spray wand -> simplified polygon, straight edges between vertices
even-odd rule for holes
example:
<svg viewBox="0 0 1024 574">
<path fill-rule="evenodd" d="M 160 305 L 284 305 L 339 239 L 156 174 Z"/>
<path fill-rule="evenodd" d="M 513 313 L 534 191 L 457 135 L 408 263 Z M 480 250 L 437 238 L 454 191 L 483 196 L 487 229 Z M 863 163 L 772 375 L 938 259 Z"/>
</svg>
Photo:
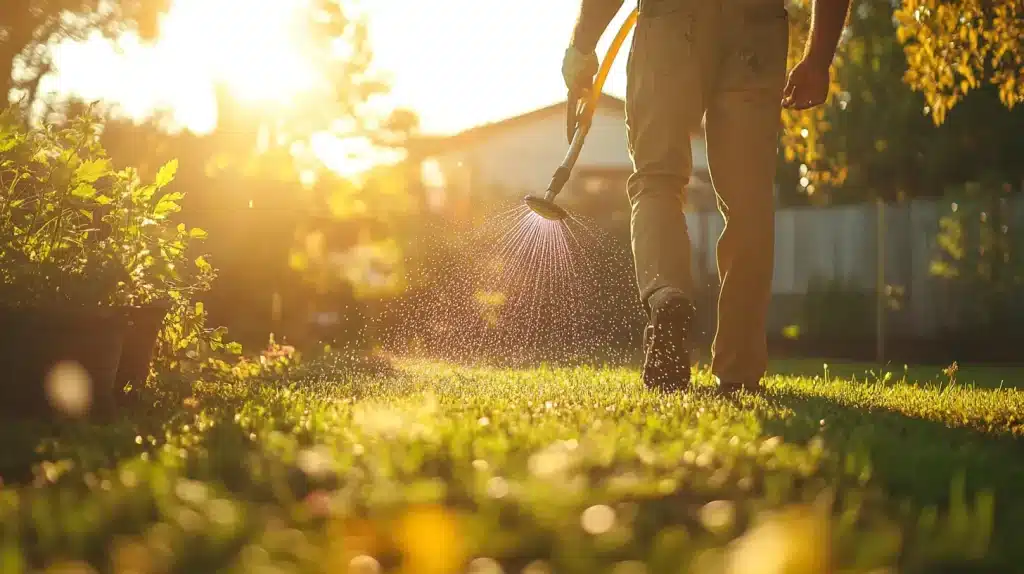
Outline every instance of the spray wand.
<svg viewBox="0 0 1024 574">
<path fill-rule="evenodd" d="M 573 135 L 568 152 L 560 165 L 555 172 L 543 197 L 528 194 L 523 201 L 529 209 L 543 218 L 554 221 L 561 221 L 570 215 L 565 209 L 554 203 L 554 199 L 561 191 L 569 179 L 573 168 L 579 156 L 592 123 L 595 111 L 611 66 L 627 36 L 636 22 L 638 13 L 635 8 L 623 23 L 608 49 L 597 74 L 593 85 L 586 99 L 578 101 L 575 113 L 568 118 L 576 120 L 576 129 Z"/>
</svg>

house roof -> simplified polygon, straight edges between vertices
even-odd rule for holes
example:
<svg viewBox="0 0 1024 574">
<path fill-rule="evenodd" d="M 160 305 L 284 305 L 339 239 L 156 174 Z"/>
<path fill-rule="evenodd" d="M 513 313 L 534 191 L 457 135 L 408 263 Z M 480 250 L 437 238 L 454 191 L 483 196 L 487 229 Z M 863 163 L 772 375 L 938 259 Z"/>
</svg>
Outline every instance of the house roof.
<svg viewBox="0 0 1024 574">
<path fill-rule="evenodd" d="M 434 153 L 484 138 L 513 127 L 553 114 L 564 114 L 568 103 L 566 99 L 538 109 L 505 119 L 476 126 L 455 134 L 447 136 L 429 136 L 417 138 L 422 151 L 428 153 Z M 625 111 L 625 101 L 619 98 L 603 92 L 598 101 L 598 109 Z"/>
</svg>

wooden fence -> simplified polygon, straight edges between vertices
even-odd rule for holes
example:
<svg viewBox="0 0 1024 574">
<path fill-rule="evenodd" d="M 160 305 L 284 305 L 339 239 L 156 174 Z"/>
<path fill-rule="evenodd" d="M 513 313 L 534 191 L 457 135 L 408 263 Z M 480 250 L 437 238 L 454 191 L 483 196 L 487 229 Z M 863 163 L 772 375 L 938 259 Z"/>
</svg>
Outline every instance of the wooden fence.
<svg viewBox="0 0 1024 574">
<path fill-rule="evenodd" d="M 869 308 L 858 311 L 873 326 L 879 270 L 883 269 L 886 332 L 899 336 L 929 338 L 938 332 L 953 329 L 963 321 L 963 298 L 973 296 L 963 291 L 964 280 L 954 281 L 936 274 L 950 258 L 948 251 L 939 245 L 940 219 L 951 216 L 961 223 L 959 246 L 967 252 L 954 264 L 959 266 L 960 277 L 996 266 L 1007 267 L 1019 250 L 1000 250 L 999 261 L 984 263 L 992 254 L 991 237 L 985 238 L 983 228 L 991 229 L 1010 245 L 1020 245 L 1024 230 L 1024 200 L 1014 195 L 992 201 L 917 200 L 899 204 L 880 205 L 875 203 L 819 208 L 784 208 L 777 211 L 773 289 L 772 330 L 808 322 L 808 298 L 827 284 L 843 287 L 850 305 L 867 303 Z M 720 216 L 713 212 L 687 212 L 693 255 L 695 277 L 705 277 L 706 284 L 716 284 L 714 246 L 724 227 Z M 834 298 L 832 305 L 842 305 L 842 298 Z"/>
</svg>

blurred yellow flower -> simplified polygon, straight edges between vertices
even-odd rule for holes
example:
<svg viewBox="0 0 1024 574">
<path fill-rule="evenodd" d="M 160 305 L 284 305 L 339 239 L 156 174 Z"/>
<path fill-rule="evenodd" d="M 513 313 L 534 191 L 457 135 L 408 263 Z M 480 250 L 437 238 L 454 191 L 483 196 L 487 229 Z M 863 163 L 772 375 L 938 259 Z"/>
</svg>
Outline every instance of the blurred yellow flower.
<svg viewBox="0 0 1024 574">
<path fill-rule="evenodd" d="M 466 557 L 465 545 L 457 516 L 436 504 L 412 507 L 401 519 L 396 530 L 396 540 L 404 556 L 403 571 L 409 574 L 445 574 L 458 572 Z"/>
<path fill-rule="evenodd" d="M 725 574 L 820 574 L 830 572 L 831 551 L 830 525 L 826 513 L 808 506 L 795 506 L 770 515 L 752 528 L 736 542 L 726 559 Z"/>
</svg>

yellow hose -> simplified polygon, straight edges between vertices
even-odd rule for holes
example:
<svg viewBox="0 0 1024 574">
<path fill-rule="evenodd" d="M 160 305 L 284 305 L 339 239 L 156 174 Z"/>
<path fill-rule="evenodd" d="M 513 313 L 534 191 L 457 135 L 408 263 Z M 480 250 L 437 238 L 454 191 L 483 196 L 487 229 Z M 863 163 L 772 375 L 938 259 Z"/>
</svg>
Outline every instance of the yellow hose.
<svg viewBox="0 0 1024 574">
<path fill-rule="evenodd" d="M 581 119 L 580 126 L 584 134 L 589 130 L 592 119 L 602 93 L 605 82 L 612 66 L 626 38 L 636 23 L 638 15 L 638 9 L 633 9 L 621 26 L 608 49 L 596 76 L 587 101 L 579 104 L 582 108 L 579 115 Z"/>
<path fill-rule="evenodd" d="M 587 98 L 576 103 L 575 114 L 567 114 L 567 125 L 574 129 L 570 136 L 570 146 L 562 163 L 555 172 L 543 197 L 528 195 L 524 198 L 525 204 L 535 213 L 549 220 L 561 220 L 569 215 L 566 211 L 554 204 L 553 200 L 563 189 L 580 154 L 600 99 L 604 85 L 613 63 L 625 40 L 637 21 L 638 12 L 635 8 L 626 18 L 608 49 L 599 69 Z"/>
</svg>

